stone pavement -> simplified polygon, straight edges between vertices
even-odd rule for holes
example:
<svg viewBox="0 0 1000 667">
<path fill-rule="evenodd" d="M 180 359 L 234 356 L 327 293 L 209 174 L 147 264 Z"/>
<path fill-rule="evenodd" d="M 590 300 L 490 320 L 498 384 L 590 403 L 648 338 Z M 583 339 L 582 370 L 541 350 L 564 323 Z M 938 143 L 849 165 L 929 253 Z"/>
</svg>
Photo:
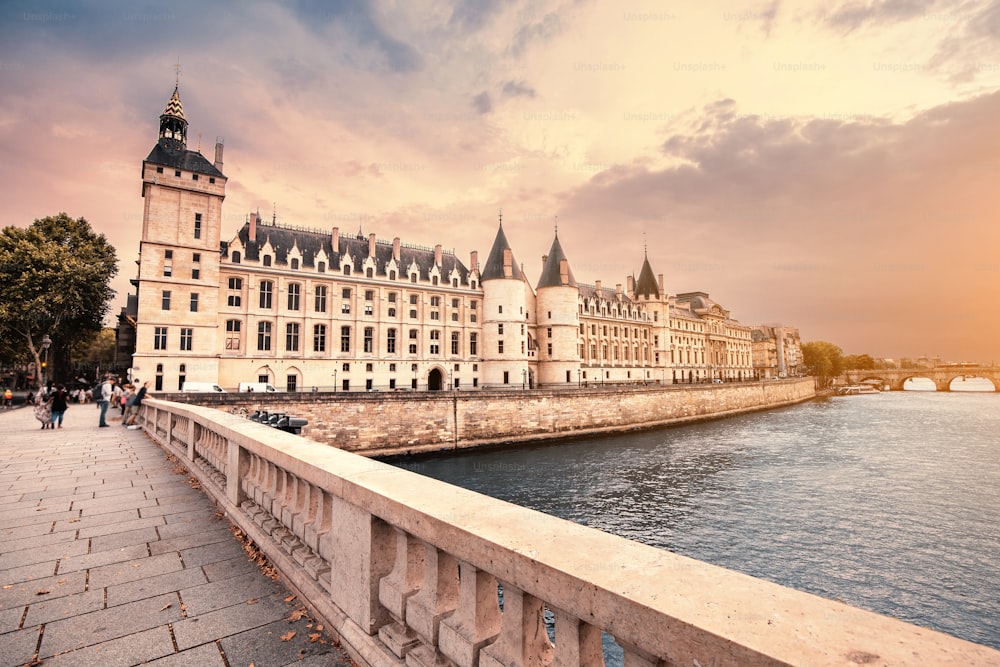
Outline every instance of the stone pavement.
<svg viewBox="0 0 1000 667">
<path fill-rule="evenodd" d="M 62 429 L 41 430 L 29 407 L 0 411 L 0 667 L 28 665 L 107 667 L 146 664 L 167 667 L 186 665 L 230 667 L 300 665 L 304 667 L 346 667 L 353 664 L 281 583 L 270 578 L 250 559 L 228 524 L 182 466 L 139 430 L 124 429 L 117 420 L 108 428 L 97 428 L 98 412 L 93 405 L 72 405 Z"/>
</svg>

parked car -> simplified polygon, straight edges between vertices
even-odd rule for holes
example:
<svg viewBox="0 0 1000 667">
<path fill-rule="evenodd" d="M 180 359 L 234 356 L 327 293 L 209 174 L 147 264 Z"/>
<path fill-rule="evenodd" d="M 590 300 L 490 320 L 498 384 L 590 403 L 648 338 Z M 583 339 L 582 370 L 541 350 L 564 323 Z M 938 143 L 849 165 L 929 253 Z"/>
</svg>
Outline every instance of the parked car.
<svg viewBox="0 0 1000 667">
<path fill-rule="evenodd" d="M 217 384 L 209 382 L 185 382 L 182 387 L 182 392 L 203 393 L 226 393 L 226 391 Z"/>
</svg>

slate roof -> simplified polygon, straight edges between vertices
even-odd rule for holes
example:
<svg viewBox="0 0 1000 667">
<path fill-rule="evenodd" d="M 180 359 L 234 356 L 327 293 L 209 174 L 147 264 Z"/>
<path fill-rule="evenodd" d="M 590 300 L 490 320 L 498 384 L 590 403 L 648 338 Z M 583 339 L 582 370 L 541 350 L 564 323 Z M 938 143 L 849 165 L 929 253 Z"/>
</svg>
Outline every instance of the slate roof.
<svg viewBox="0 0 1000 667">
<path fill-rule="evenodd" d="M 501 224 L 486 263 L 481 272 L 481 281 L 495 279 L 511 279 L 525 281 L 525 277 L 521 271 L 509 243 L 506 238 Z M 504 269 L 504 259 L 505 251 L 509 251 L 511 262 L 511 276 L 506 275 Z"/>
<path fill-rule="evenodd" d="M 647 256 L 645 256 L 639 277 L 636 283 L 635 290 L 637 296 L 645 296 L 655 298 L 659 298 L 660 294 L 658 284 L 653 272 Z"/>
<path fill-rule="evenodd" d="M 172 149 L 173 144 L 172 140 L 164 140 L 157 143 L 147 157 L 145 161 L 155 164 L 211 176 L 226 177 L 219 169 L 199 152 L 185 149 Z"/>
<path fill-rule="evenodd" d="M 560 286 L 578 287 L 567 259 L 556 234 L 553 243 L 543 267 L 541 276 L 537 285 L 537 288 Z M 567 279 L 564 283 L 561 272 L 561 265 L 562 261 L 566 261 L 567 275 Z"/>
<path fill-rule="evenodd" d="M 363 274 L 363 265 L 369 254 L 369 242 L 367 237 L 357 235 L 341 234 L 338 241 L 338 247 L 334 253 L 331 234 L 327 232 L 286 227 L 281 225 L 257 224 L 255 243 L 249 240 L 249 222 L 236 233 L 244 252 L 242 261 L 257 262 L 261 260 L 261 249 L 269 242 L 274 251 L 273 266 L 288 265 L 289 251 L 296 247 L 301 255 L 301 268 L 315 268 L 317 255 L 322 251 L 326 254 L 329 264 L 328 271 L 336 270 L 341 258 L 349 255 L 352 260 L 352 275 Z M 434 268 L 435 253 L 433 249 L 400 245 L 399 275 L 405 278 L 412 263 L 416 263 L 419 270 L 419 279 L 430 280 L 430 271 Z M 440 270 L 442 284 L 446 286 L 453 270 L 458 269 L 461 285 L 468 286 L 470 271 L 453 253 L 442 252 L 442 263 Z M 393 244 L 383 241 L 377 241 L 375 250 L 376 276 L 387 276 L 387 266 L 392 258 Z M 229 257 L 232 249 L 232 243 L 220 244 L 223 256 Z"/>
</svg>

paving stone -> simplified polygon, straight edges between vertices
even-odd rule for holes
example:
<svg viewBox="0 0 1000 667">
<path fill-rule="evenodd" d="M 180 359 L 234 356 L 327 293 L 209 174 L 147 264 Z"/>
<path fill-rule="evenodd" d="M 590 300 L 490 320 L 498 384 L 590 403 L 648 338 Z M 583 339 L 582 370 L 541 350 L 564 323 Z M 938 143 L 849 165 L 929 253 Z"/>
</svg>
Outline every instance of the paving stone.
<svg viewBox="0 0 1000 667">
<path fill-rule="evenodd" d="M 86 573 L 72 573 L 67 575 L 59 575 L 13 585 L 9 588 L 0 589 L 0 609 L 6 609 L 26 606 L 34 602 L 53 599 L 83 592 L 86 586 Z"/>
<path fill-rule="evenodd" d="M 307 626 L 312 623 L 304 617 L 294 622 L 283 619 L 249 631 L 223 638 L 220 642 L 230 665 L 248 665 L 252 663 L 255 667 L 277 667 L 297 662 L 308 657 L 329 656 L 334 649 L 325 635 L 313 643 L 308 636 L 315 631 Z M 290 632 L 295 632 L 294 636 L 285 641 L 280 638 Z"/>
<path fill-rule="evenodd" d="M 0 635 L 14 631 L 20 627 L 20 623 L 25 611 L 24 607 L 16 607 L 0 611 Z"/>
<path fill-rule="evenodd" d="M 162 539 L 170 539 L 187 535 L 205 530 L 214 528 L 218 522 L 211 517 L 207 517 L 201 521 L 192 520 L 164 525 L 158 528 L 158 533 Z"/>
<path fill-rule="evenodd" d="M 159 538 L 156 528 L 151 527 L 121 533 L 95 537 L 91 539 L 91 551 L 95 552 L 115 549 L 138 544 L 144 544 L 157 541 Z"/>
<path fill-rule="evenodd" d="M 191 616 L 203 614 L 224 607 L 243 604 L 251 600 L 263 598 L 284 590 L 280 584 L 265 577 L 258 571 L 188 589 L 181 590 L 181 596 Z"/>
<path fill-rule="evenodd" d="M 217 645 L 214 641 L 146 663 L 147 667 L 223 667 L 227 666 Z"/>
<path fill-rule="evenodd" d="M 24 627 L 36 626 L 65 618 L 103 609 L 105 605 L 105 597 L 103 589 L 87 591 L 50 600 L 45 600 L 29 605 Z"/>
<path fill-rule="evenodd" d="M 18 568 L 34 564 L 51 563 L 54 571 L 55 563 L 58 559 L 87 553 L 89 549 L 87 541 L 70 541 L 47 546 L 43 548 L 25 549 L 0 556 L 0 571 Z"/>
<path fill-rule="evenodd" d="M 236 541 L 234 536 L 227 527 L 216 526 L 201 532 L 196 532 L 154 542 L 149 545 L 152 555 L 169 551 L 181 551 L 189 548 L 231 540 Z"/>
<path fill-rule="evenodd" d="M 186 567 L 195 567 L 233 558 L 239 557 L 248 558 L 241 543 L 231 536 L 231 540 L 180 551 L 181 557 Z"/>
<path fill-rule="evenodd" d="M 105 566 L 89 569 L 89 587 L 94 588 L 102 588 L 108 586 L 160 575 L 169 572 L 175 572 L 183 569 L 183 564 L 176 553 L 169 553 L 156 556 L 151 556 L 125 562 L 110 564 Z"/>
<path fill-rule="evenodd" d="M 82 510 L 85 515 L 88 510 L 99 510 L 108 511 L 109 507 L 113 512 L 122 509 L 135 507 L 137 503 L 148 500 L 146 494 L 141 491 L 132 490 L 116 496 L 97 498 L 91 497 L 73 501 L 73 509 L 77 509 Z"/>
<path fill-rule="evenodd" d="M 71 502 L 67 500 L 38 505 L 31 503 L 23 503 L 24 507 L 18 507 L 18 509 L 9 509 L 4 511 L 2 527 L 11 527 L 15 525 L 25 525 L 22 523 L 12 523 L 17 520 L 34 518 L 39 521 L 52 520 L 52 516 L 58 514 L 72 511 Z"/>
<path fill-rule="evenodd" d="M 48 561 L 5 570 L 0 570 L 0 586 L 31 581 L 56 575 L 56 563 L 52 561 Z"/>
<path fill-rule="evenodd" d="M 31 628 L 0 635 L 0 664 L 5 666 L 24 665 L 32 661 L 38 641 L 39 633 L 39 628 Z"/>
<path fill-rule="evenodd" d="M 179 571 L 174 571 L 157 576 L 147 577 L 127 583 L 110 585 L 106 589 L 108 607 L 115 606 L 168 593 L 174 593 L 181 590 L 195 587 L 208 583 L 207 578 L 201 568 L 192 568 Z"/>
<path fill-rule="evenodd" d="M 58 570 L 60 574 L 82 570 L 96 568 L 114 563 L 130 561 L 149 556 L 147 545 L 143 543 L 114 549 L 76 556 L 60 560 Z"/>
<path fill-rule="evenodd" d="M 4 552 L 0 559 L 0 568 L 4 567 L 2 563 L 2 559 L 7 556 L 12 556 L 21 551 L 26 550 L 40 550 L 44 547 L 50 547 L 54 545 L 65 543 L 70 543 L 75 541 L 75 534 L 71 532 L 65 532 L 58 533 L 49 533 L 16 539 L 4 540 L 2 548 Z M 50 554 L 49 559 L 53 558 Z M 53 547 L 57 549 L 60 547 Z"/>
<path fill-rule="evenodd" d="M 103 642 L 44 659 L 44 667 L 92 667 L 96 665 L 103 667 L 127 667 L 175 653 L 168 628 L 165 625 L 131 635 Z"/>
<path fill-rule="evenodd" d="M 217 562 L 204 565 L 201 568 L 210 582 L 220 581 L 226 579 L 231 579 L 247 573 L 254 572 L 260 573 L 259 568 L 252 560 L 251 562 L 245 552 L 241 556 L 227 560 Z"/>
<path fill-rule="evenodd" d="M 286 594 L 282 593 L 259 599 L 256 604 L 249 605 L 243 604 L 227 607 L 208 613 L 190 617 L 174 624 L 173 629 L 178 648 L 185 649 L 216 639 L 222 638 L 266 625 L 286 617 L 290 613 L 282 599 Z"/>
<path fill-rule="evenodd" d="M 167 498 L 163 504 L 145 508 L 140 511 L 141 517 L 165 516 L 168 523 L 170 522 L 169 516 L 188 513 L 193 511 L 214 513 L 218 510 L 218 506 L 211 502 L 207 497 L 203 496 L 198 500 L 189 499 L 177 496 Z"/>
<path fill-rule="evenodd" d="M 139 520 L 139 513 L 135 508 L 106 513 L 92 514 L 84 517 L 79 516 L 66 520 L 56 520 L 52 529 L 53 533 L 68 530 L 82 530 L 100 526 L 127 524 L 130 520 Z"/>
<path fill-rule="evenodd" d="M 113 524 L 106 524 L 79 529 L 79 538 L 85 538 L 98 537 L 108 535 L 164 525 L 164 521 L 162 517 L 152 517 L 144 519 L 138 518 Z"/>
<path fill-rule="evenodd" d="M 51 530 L 52 524 L 57 521 L 70 520 L 80 516 L 80 512 L 75 510 L 68 511 L 41 516 L 37 515 L 14 518 L 0 526 L 0 535 L 5 539 L 37 534 L 39 533 L 31 531 L 40 529 Z"/>
<path fill-rule="evenodd" d="M 176 623 L 181 617 L 179 601 L 175 594 L 168 594 L 77 616 L 67 619 L 46 624 L 39 657 L 45 657 L 137 633 L 168 623 Z"/>
</svg>

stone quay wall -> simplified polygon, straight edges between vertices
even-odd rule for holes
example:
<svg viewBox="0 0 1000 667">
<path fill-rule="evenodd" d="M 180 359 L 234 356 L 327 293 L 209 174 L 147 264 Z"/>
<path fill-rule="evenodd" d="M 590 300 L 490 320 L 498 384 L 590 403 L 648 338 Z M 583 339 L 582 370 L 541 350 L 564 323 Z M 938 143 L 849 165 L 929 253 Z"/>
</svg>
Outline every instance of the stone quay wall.
<svg viewBox="0 0 1000 667">
<path fill-rule="evenodd" d="M 309 420 L 303 436 L 366 456 L 385 456 L 526 442 L 563 437 L 646 429 L 798 403 L 815 397 L 814 381 L 809 377 L 789 380 L 711 385 L 628 386 L 554 390 L 466 391 L 367 393 L 171 394 L 168 399 L 228 410 L 283 412 Z"/>
<path fill-rule="evenodd" d="M 950 665 L 1000 665 L 1000 651 L 661 550 L 485 496 L 206 407 L 147 399 L 139 412 L 143 429 L 166 450 L 181 459 L 228 518 L 253 540 L 286 581 L 362 667 L 444 666 L 479 667 L 603 666 L 602 632 L 611 635 L 623 649 L 626 667 L 705 666 Z M 554 642 L 546 630 L 546 610 L 554 621 Z"/>
</svg>

